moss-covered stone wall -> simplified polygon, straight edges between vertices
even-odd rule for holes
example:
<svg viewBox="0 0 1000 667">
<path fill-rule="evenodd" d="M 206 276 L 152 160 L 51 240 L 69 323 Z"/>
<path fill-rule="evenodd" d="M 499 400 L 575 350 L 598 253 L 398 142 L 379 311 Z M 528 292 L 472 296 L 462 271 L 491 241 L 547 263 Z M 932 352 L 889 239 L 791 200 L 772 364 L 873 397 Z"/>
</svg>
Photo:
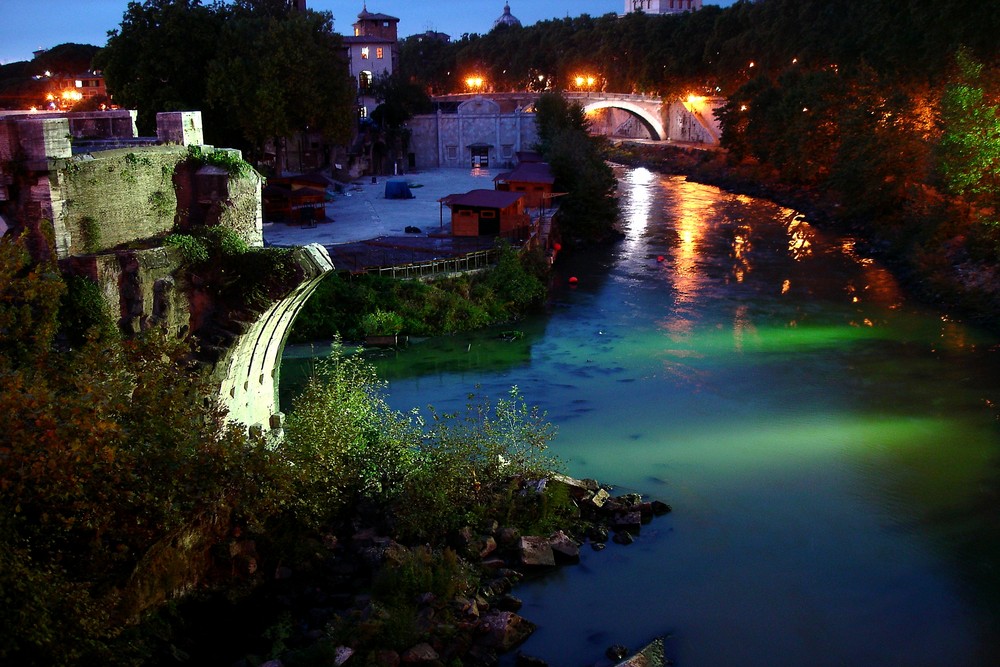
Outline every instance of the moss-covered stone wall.
<svg viewBox="0 0 1000 667">
<path fill-rule="evenodd" d="M 178 146 L 158 146 L 145 148 L 112 150 L 58 161 L 49 176 L 52 189 L 53 215 L 57 250 L 60 257 L 97 252 L 165 234 L 173 228 L 177 211 L 177 199 L 174 191 L 173 176 L 176 166 L 188 157 L 186 149 Z"/>
</svg>

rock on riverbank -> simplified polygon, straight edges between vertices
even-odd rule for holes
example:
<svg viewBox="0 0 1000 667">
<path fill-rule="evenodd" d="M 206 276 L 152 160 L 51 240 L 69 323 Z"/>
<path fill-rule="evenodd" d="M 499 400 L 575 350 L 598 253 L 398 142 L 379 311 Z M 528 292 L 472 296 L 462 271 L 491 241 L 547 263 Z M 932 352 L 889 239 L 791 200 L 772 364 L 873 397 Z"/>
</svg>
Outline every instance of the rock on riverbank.
<svg viewBox="0 0 1000 667">
<path fill-rule="evenodd" d="M 580 547 L 587 543 L 599 551 L 610 538 L 627 545 L 639 535 L 644 524 L 670 511 L 669 505 L 633 494 L 614 496 L 597 482 L 554 475 L 549 478 L 522 483 L 525 491 L 535 493 L 549 486 L 561 487 L 577 510 L 567 525 L 544 534 L 526 534 L 492 519 L 483 526 L 467 526 L 451 536 L 446 546 L 403 545 L 372 527 L 358 527 L 350 537 L 327 536 L 318 552 L 298 566 L 281 566 L 272 601 L 285 607 L 294 621 L 284 641 L 289 650 L 268 665 L 275 667 L 299 661 L 305 653 L 329 656 L 329 665 L 464 665 L 485 667 L 498 664 L 499 656 L 515 649 L 535 631 L 535 624 L 519 614 L 521 603 L 513 594 L 517 582 L 580 562 Z M 545 663 L 522 655 L 520 659 L 539 666 Z M 633 663 L 637 667 L 663 663 Z"/>
</svg>

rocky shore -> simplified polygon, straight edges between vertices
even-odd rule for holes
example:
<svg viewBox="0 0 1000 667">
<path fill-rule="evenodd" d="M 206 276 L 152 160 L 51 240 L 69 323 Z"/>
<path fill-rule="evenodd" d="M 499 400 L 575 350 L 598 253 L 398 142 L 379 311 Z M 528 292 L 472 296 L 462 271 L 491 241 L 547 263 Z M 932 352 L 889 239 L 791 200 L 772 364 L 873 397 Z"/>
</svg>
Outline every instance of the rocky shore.
<svg viewBox="0 0 1000 667">
<path fill-rule="evenodd" d="M 564 527 L 542 534 L 524 533 L 495 519 L 485 525 L 464 527 L 441 545 L 407 545 L 395 540 L 378 527 L 354 521 L 308 546 L 300 563 L 275 565 L 273 579 L 257 587 L 255 603 L 285 619 L 278 632 L 272 627 L 265 634 L 286 648 L 278 657 L 263 661 L 259 655 L 248 655 L 232 667 L 289 667 L 300 665 L 466 666 L 487 667 L 497 665 L 500 655 L 516 650 L 537 627 L 520 613 L 521 601 L 515 596 L 517 583 L 580 562 L 580 549 L 603 550 L 609 541 L 628 546 L 641 534 L 642 526 L 671 511 L 670 505 L 635 494 L 614 495 L 598 482 L 554 475 L 544 479 L 520 482 L 521 492 L 538 498 L 546 487 L 567 493 L 575 512 Z M 621 646 L 609 646 L 605 658 L 637 667 L 666 664 L 661 638 L 635 653 Z M 252 575 L 268 564 L 254 541 L 234 539 L 229 548 L 230 566 Z M 545 667 L 545 661 L 518 653 L 516 664 L 523 667 Z M 406 599 L 399 606 L 389 602 L 401 591 Z M 388 636 L 393 646 L 379 646 Z"/>
</svg>

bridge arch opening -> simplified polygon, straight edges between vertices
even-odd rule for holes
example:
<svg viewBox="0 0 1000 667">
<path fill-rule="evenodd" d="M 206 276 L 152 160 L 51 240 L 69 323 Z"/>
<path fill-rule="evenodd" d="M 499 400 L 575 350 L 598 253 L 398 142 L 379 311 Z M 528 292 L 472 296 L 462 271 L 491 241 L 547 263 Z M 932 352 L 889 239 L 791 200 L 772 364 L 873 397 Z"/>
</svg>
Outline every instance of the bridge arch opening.
<svg viewBox="0 0 1000 667">
<path fill-rule="evenodd" d="M 633 119 L 644 128 L 652 140 L 661 141 L 665 139 L 667 135 L 663 123 L 658 114 L 654 114 L 647 110 L 633 103 L 619 100 L 600 100 L 581 105 L 587 115 L 598 114 L 604 111 L 623 111 L 628 119 Z M 616 134 L 618 128 L 610 127 L 605 133 L 611 135 Z"/>
</svg>

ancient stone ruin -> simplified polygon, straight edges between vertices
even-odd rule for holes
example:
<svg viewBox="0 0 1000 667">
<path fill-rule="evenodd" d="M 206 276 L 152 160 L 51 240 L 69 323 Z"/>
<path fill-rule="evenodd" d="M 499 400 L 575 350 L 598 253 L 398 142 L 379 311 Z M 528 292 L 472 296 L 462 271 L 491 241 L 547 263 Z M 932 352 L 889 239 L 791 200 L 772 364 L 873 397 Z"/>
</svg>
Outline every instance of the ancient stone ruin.
<svg viewBox="0 0 1000 667">
<path fill-rule="evenodd" d="M 239 151 L 204 146 L 200 112 L 159 113 L 157 138 L 136 137 L 135 111 L 118 110 L 89 113 L 0 112 L 0 232 L 22 237 L 37 261 L 55 259 L 65 274 L 85 277 L 97 284 L 124 337 L 155 327 L 192 341 L 200 364 L 209 372 L 230 417 L 253 429 L 278 430 L 281 424 L 276 395 L 281 352 L 295 316 L 325 274 L 333 268 L 325 249 L 315 244 L 294 251 L 291 270 L 261 278 L 263 294 L 227 294 L 211 270 L 195 272 L 179 248 L 167 242 L 167 236 L 218 227 L 227 230 L 251 249 L 262 249 L 261 176 L 242 161 Z"/>
</svg>

